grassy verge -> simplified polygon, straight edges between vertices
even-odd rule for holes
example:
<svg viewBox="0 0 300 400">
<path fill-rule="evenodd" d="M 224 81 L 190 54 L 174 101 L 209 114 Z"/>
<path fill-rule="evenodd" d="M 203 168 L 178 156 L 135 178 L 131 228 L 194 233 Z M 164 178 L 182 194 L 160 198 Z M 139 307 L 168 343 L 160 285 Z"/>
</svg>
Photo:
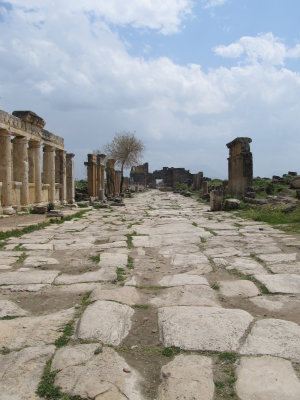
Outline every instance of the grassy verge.
<svg viewBox="0 0 300 400">
<path fill-rule="evenodd" d="M 273 208 L 269 206 L 257 206 L 247 207 L 235 213 L 238 217 L 249 219 L 260 222 L 265 222 L 278 228 L 284 231 L 294 233 L 300 233 L 300 205 L 297 205 L 296 209 L 288 213 L 284 212 L 278 208 Z"/>
</svg>

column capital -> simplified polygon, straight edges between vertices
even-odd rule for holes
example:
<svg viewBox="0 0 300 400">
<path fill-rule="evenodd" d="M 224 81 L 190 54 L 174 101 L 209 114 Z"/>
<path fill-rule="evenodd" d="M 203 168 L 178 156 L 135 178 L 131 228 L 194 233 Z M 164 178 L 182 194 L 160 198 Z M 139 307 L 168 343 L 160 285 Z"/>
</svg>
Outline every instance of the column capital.
<svg viewBox="0 0 300 400">
<path fill-rule="evenodd" d="M 43 152 L 48 152 L 50 153 L 55 151 L 55 147 L 54 146 L 44 145 L 43 148 Z"/>
<path fill-rule="evenodd" d="M 66 153 L 66 157 L 69 158 L 74 158 L 75 156 L 75 154 L 73 153 Z"/>
<path fill-rule="evenodd" d="M 15 142 L 20 143 L 27 144 L 28 142 L 28 138 L 23 136 L 17 136 L 12 140 L 15 144 Z"/>
<path fill-rule="evenodd" d="M 0 128 L 0 136 L 11 136 L 11 133 L 8 131 L 4 129 Z"/>
<path fill-rule="evenodd" d="M 30 140 L 29 143 L 29 147 L 32 148 L 39 148 L 41 147 L 41 143 L 40 141 L 36 141 Z"/>
</svg>

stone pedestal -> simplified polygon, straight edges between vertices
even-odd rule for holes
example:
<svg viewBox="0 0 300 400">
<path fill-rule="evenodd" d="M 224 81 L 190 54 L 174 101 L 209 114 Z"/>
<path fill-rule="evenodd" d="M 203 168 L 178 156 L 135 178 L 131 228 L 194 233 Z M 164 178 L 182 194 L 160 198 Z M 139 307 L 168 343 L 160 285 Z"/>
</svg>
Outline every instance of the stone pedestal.
<svg viewBox="0 0 300 400">
<path fill-rule="evenodd" d="M 30 183 L 34 183 L 35 187 L 35 203 L 39 205 L 42 201 L 42 190 L 41 167 L 41 143 L 37 141 L 30 141 L 29 144 L 29 181 Z"/>
<path fill-rule="evenodd" d="M 49 190 L 48 201 L 52 203 L 56 202 L 55 201 L 55 164 L 54 151 L 54 147 L 49 146 L 45 145 L 43 149 L 43 179 L 45 184 L 49 184 Z"/>
<path fill-rule="evenodd" d="M 98 196 L 100 201 L 103 201 L 104 199 L 104 189 L 99 189 L 99 193 Z"/>
<path fill-rule="evenodd" d="M 222 210 L 223 196 L 223 191 L 221 190 L 212 190 L 210 193 L 210 207 L 211 211 L 220 211 Z"/>
<path fill-rule="evenodd" d="M 242 198 L 249 190 L 252 186 L 253 180 L 253 163 L 252 154 L 250 151 L 250 144 L 253 140 L 251 138 L 243 137 L 239 137 L 226 145 L 229 149 L 228 168 L 229 179 L 228 186 L 228 190 L 230 194 L 234 197 Z"/>
<path fill-rule="evenodd" d="M 21 182 L 22 184 L 20 191 L 20 204 L 22 209 L 27 209 L 29 204 L 29 199 L 28 176 L 28 153 L 27 146 L 28 142 L 27 138 L 23 137 L 15 137 L 13 141 L 13 177 L 14 181 Z"/>
<path fill-rule="evenodd" d="M 11 198 L 12 180 L 11 171 L 12 173 L 11 146 L 11 138 L 10 133 L 4 130 L 0 130 L 0 182 L 2 182 L 2 200 L 3 214 L 10 215 L 16 213 L 12 207 Z"/>
<path fill-rule="evenodd" d="M 70 205 L 75 203 L 75 191 L 74 170 L 74 156 L 76 156 L 72 153 L 67 153 L 66 156 L 66 172 L 67 192 L 67 201 Z"/>
</svg>

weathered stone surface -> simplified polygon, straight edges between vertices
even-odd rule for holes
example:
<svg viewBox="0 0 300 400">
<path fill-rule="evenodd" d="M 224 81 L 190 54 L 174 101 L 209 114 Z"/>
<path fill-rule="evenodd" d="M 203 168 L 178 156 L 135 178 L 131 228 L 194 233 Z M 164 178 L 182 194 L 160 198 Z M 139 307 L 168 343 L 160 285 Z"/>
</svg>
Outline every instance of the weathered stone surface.
<svg viewBox="0 0 300 400">
<path fill-rule="evenodd" d="M 162 379 L 163 381 L 159 388 L 158 395 L 158 400 L 172 400 L 176 399 L 195 400 L 212 400 L 214 396 L 214 387 L 212 367 L 212 362 L 210 358 L 197 355 L 179 355 L 172 361 L 162 367 Z"/>
<path fill-rule="evenodd" d="M 127 262 L 127 258 L 128 258 L 126 254 L 112 253 L 103 253 L 102 252 L 101 257 L 99 264 L 102 268 L 113 268 L 122 267 L 126 266 Z"/>
<path fill-rule="evenodd" d="M 285 358 L 289 358 L 300 362 L 300 329 L 299 325 L 293 322 L 277 319 L 263 319 L 265 320 L 260 320 L 255 323 L 241 350 L 241 354 L 254 355 L 271 355 Z"/>
<path fill-rule="evenodd" d="M 107 269 L 102 268 L 99 270 L 76 275 L 67 274 L 63 274 L 57 277 L 55 281 L 56 284 L 61 285 L 67 285 L 79 283 L 95 282 L 100 281 L 111 281 L 115 279 L 116 278 L 116 274 L 115 270 L 111 269 L 107 270 Z"/>
<path fill-rule="evenodd" d="M 260 257 L 261 259 L 269 264 L 284 263 L 294 262 L 296 261 L 297 253 L 277 253 L 275 254 L 261 254 Z"/>
<path fill-rule="evenodd" d="M 32 257 L 27 257 L 24 262 L 25 267 L 26 266 L 37 267 L 44 265 L 56 265 L 60 263 L 54 258 L 38 256 L 30 256 Z"/>
<path fill-rule="evenodd" d="M 0 348 L 5 347 L 11 349 L 19 349 L 26 346 L 39 346 L 45 344 L 53 344 L 56 339 L 62 335 L 60 329 L 64 327 L 66 323 L 70 321 L 73 317 L 74 311 L 72 307 L 71 309 L 60 311 L 55 313 L 42 316 L 26 317 L 10 320 L 0 320 Z"/>
<path fill-rule="evenodd" d="M 266 309 L 270 311 L 279 311 L 285 307 L 292 307 L 296 309 L 300 308 L 300 298 L 298 299 L 294 297 L 296 296 L 280 295 L 275 295 L 271 296 L 268 295 L 264 296 L 260 296 L 253 298 L 250 299 L 250 301 L 259 307 Z"/>
<path fill-rule="evenodd" d="M 35 393 L 40 382 L 46 361 L 51 357 L 55 350 L 55 346 L 38 346 L 34 347 L 29 347 L 17 352 L 12 352 L 6 355 L 0 355 L 0 382 L 1 390 L 0 397 L 4 400 L 38 400 L 39 396 Z"/>
<path fill-rule="evenodd" d="M 267 272 L 263 266 L 254 260 L 250 258 L 240 257 L 241 258 L 236 258 L 234 262 L 231 262 L 227 261 L 228 265 L 227 263 L 226 269 L 231 270 L 231 269 L 235 269 L 245 274 L 250 275 L 259 274 L 263 274 Z"/>
<path fill-rule="evenodd" d="M 175 305 L 179 306 L 219 306 L 215 293 L 209 286 L 203 285 L 188 285 L 184 286 L 171 287 L 159 292 L 157 296 L 151 300 L 151 304 L 152 304 L 158 307 L 166 307 Z"/>
<path fill-rule="evenodd" d="M 264 274 L 255 275 L 255 278 L 266 286 L 268 290 L 272 293 L 293 293 L 295 294 L 300 293 L 300 276 L 295 274 L 278 274 L 274 275 L 268 274 L 262 275 Z"/>
<path fill-rule="evenodd" d="M 37 292 L 45 288 L 50 287 L 50 284 L 30 284 L 26 285 L 9 285 L 5 286 L 5 290 L 9 290 L 12 292 Z"/>
<path fill-rule="evenodd" d="M 24 310 L 20 307 L 11 301 L 7 300 L 0 300 L 0 318 L 11 316 L 15 317 L 16 316 L 23 316 L 28 315 L 28 312 Z"/>
<path fill-rule="evenodd" d="M 78 323 L 76 330 L 75 337 L 81 339 L 89 340 L 94 339 L 99 340 L 106 344 L 119 345 L 123 339 L 127 336 L 131 327 L 131 319 L 134 313 L 133 309 L 126 305 L 124 305 L 110 301 L 100 301 L 100 300 L 88 306 Z"/>
<path fill-rule="evenodd" d="M 235 309 L 224 309 L 216 307 L 197 307 L 176 306 L 160 308 L 158 313 L 160 337 L 165 346 L 176 346 L 186 350 L 233 351 L 238 349 L 240 340 L 253 319 L 251 315 L 243 310 Z"/>
<path fill-rule="evenodd" d="M 242 358 L 239 366 L 237 369 L 237 375 L 236 390 L 238 395 L 241 400 L 298 400 L 300 397 L 300 383 L 291 364 L 288 360 L 285 360 L 268 356 L 260 357 L 259 358 L 249 357 Z"/>
<path fill-rule="evenodd" d="M 72 347 L 67 347 L 57 352 L 52 363 L 54 367 L 60 366 L 62 369 L 56 376 L 55 381 L 55 385 L 60 386 L 62 391 L 72 396 L 77 396 L 94 400 L 143 400 L 144 398 L 140 390 L 141 377 L 133 368 L 129 367 L 125 360 L 115 351 L 111 348 L 104 347 L 99 354 L 93 354 L 100 345 L 90 344 L 85 344 Z M 129 369 L 130 373 L 123 372 Z"/>
<path fill-rule="evenodd" d="M 291 274 L 300 274 L 300 262 L 296 262 L 298 263 L 289 263 L 277 264 L 273 264 L 269 265 L 269 268 L 273 273 L 278 274 L 286 274 L 284 273 Z"/>
<path fill-rule="evenodd" d="M 233 297 L 237 296 L 244 297 L 251 297 L 259 295 L 259 291 L 254 283 L 250 281 L 246 280 L 235 280 L 233 281 L 221 281 L 219 282 L 220 288 L 220 292 L 223 296 L 228 297 Z"/>
<path fill-rule="evenodd" d="M 114 301 L 122 303 L 129 305 L 140 304 L 142 303 L 141 298 L 139 292 L 136 288 L 128 286 L 123 287 L 108 289 L 98 288 L 93 291 L 90 297 L 91 301 L 101 300 L 105 300 Z"/>
<path fill-rule="evenodd" d="M 166 276 L 159 281 L 160 286 L 175 286 L 194 285 L 208 285 L 207 279 L 201 276 L 189 274 L 178 274 L 174 275 Z"/>
<path fill-rule="evenodd" d="M 0 285 L 16 285 L 37 284 L 51 284 L 59 273 L 58 271 L 34 270 L 30 269 L 26 270 L 21 270 L 10 272 L 6 272 L 0 273 Z"/>
</svg>

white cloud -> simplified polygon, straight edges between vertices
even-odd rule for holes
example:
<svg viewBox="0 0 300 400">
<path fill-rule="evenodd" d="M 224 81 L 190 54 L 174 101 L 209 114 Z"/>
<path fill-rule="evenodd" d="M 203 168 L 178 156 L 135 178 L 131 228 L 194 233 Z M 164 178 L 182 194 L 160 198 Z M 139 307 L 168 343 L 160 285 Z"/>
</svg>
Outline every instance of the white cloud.
<svg viewBox="0 0 300 400">
<path fill-rule="evenodd" d="M 44 0 L 10 0 L 9 2 L 15 7 L 21 19 L 37 23 L 41 23 L 52 14 L 54 16 L 63 15 L 67 16 L 85 12 L 89 14 L 91 18 L 101 18 L 110 23 L 120 25 L 131 25 L 137 28 L 147 28 L 157 30 L 164 34 L 171 34 L 179 31 L 184 18 L 192 13 L 193 0 L 127 0 L 87 0 L 83 1 L 65 0 L 60 1 Z"/>
<path fill-rule="evenodd" d="M 168 165 L 189 167 L 194 171 L 204 169 L 205 175 L 226 176 L 227 142 L 237 136 L 252 136 L 255 155 L 255 170 L 268 175 L 275 174 L 286 161 L 282 155 L 289 150 L 289 169 L 295 169 L 298 164 L 300 147 L 299 130 L 300 73 L 282 67 L 282 62 L 288 57 L 298 57 L 299 45 L 289 49 L 271 34 L 243 38 L 223 50 L 223 56 L 246 56 L 245 62 L 229 68 L 221 67 L 212 69 L 206 72 L 198 65 L 178 65 L 166 57 L 147 60 L 141 57 L 132 57 L 119 36 L 102 20 L 97 19 L 92 22 L 86 13 L 70 6 L 67 10 L 60 9 L 47 15 L 47 8 L 37 11 L 45 23 L 39 23 L 39 18 L 24 18 L 23 11 L 15 9 L 1 26 L 1 46 L 5 54 L 0 63 L 1 87 L 0 108 L 10 112 L 16 109 L 31 109 L 41 115 L 47 122 L 46 128 L 65 137 L 66 149 L 76 153 L 76 176 L 82 175 L 84 171 L 83 163 L 86 153 L 102 146 L 110 140 L 114 132 L 124 130 L 136 131 L 147 147 L 146 159 L 150 161 L 150 169 Z"/>
<path fill-rule="evenodd" d="M 230 58 L 237 58 L 242 55 L 246 55 L 246 61 L 253 63 L 261 62 L 272 65 L 283 65 L 286 58 L 300 58 L 300 45 L 298 44 L 293 48 L 289 49 L 277 38 L 271 33 L 266 34 L 261 34 L 255 37 L 246 36 L 242 37 L 237 41 L 227 46 L 222 45 L 215 48 L 214 50 L 217 55 Z"/>
<path fill-rule="evenodd" d="M 203 0 L 204 8 L 209 9 L 224 5 L 229 0 Z"/>
</svg>

